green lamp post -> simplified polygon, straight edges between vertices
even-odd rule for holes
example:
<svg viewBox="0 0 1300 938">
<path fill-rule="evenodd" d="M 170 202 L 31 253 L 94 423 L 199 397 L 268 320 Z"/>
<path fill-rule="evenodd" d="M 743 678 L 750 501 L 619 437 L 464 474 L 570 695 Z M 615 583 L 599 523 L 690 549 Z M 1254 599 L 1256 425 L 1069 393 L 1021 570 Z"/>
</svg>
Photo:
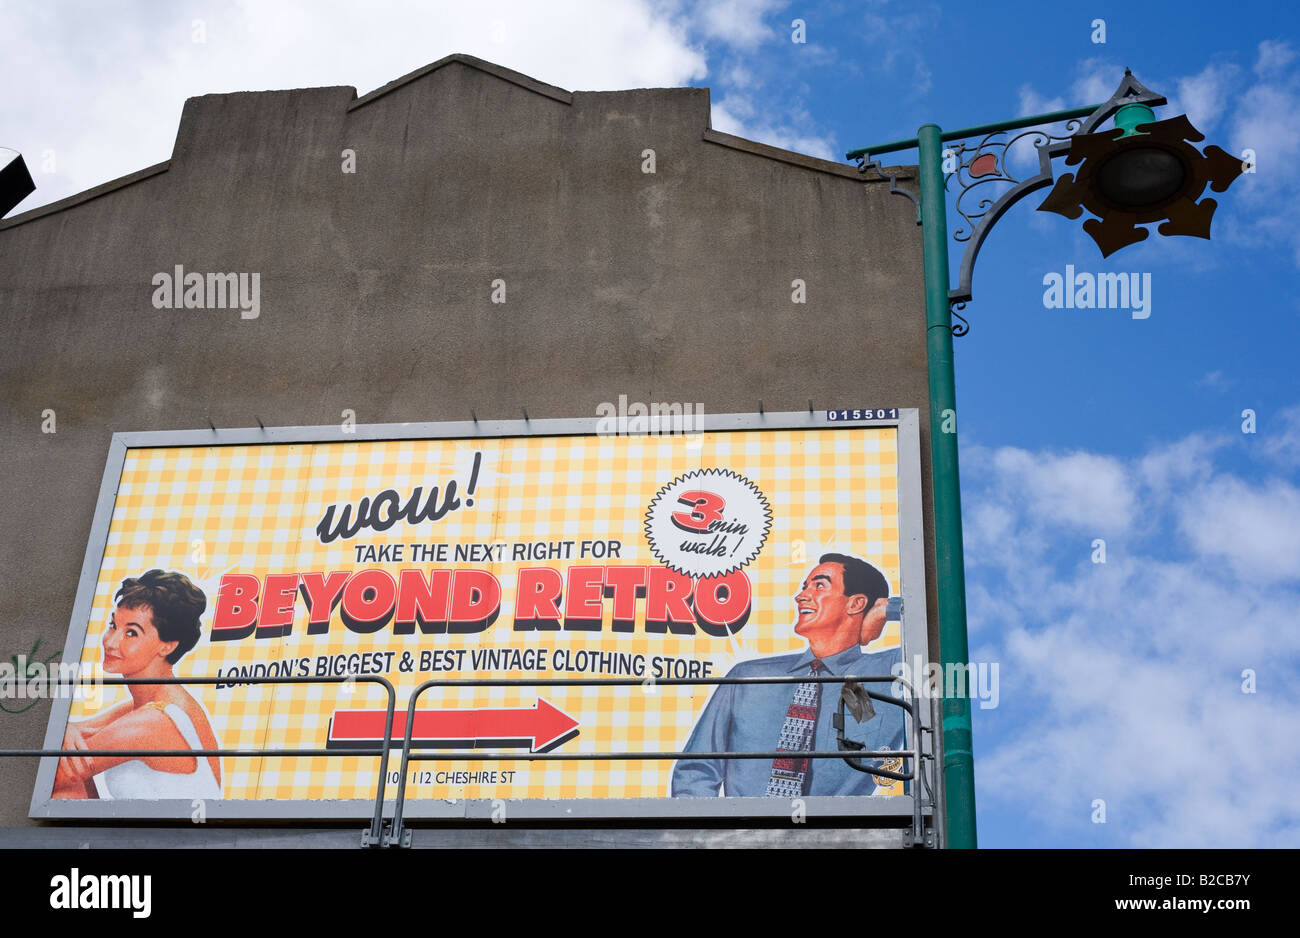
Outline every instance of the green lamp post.
<svg viewBox="0 0 1300 938">
<path fill-rule="evenodd" d="M 1222 193 L 1242 170 L 1240 163 L 1216 146 L 1199 153 L 1190 143 L 1204 139 L 1184 116 L 1156 123 L 1151 109 L 1168 102 L 1144 87 L 1127 71 L 1115 93 L 1105 103 L 945 132 L 933 124 L 924 124 L 914 138 L 849 151 L 847 158 L 858 162 L 860 170 L 883 172 L 876 156 L 915 148 L 918 152 L 920 191 L 917 222 L 922 225 L 930 405 L 930 435 L 941 664 L 945 669 L 967 666 L 968 652 L 952 340 L 970 329 L 960 312 L 970 300 L 974 263 L 991 226 L 1024 195 L 1053 184 L 1052 159 L 1061 157 L 1078 171 L 1060 176 L 1041 208 L 1076 220 L 1085 209 L 1094 215 L 1082 224 L 1106 256 L 1149 235 L 1140 225 L 1160 221 L 1159 234 L 1208 237 L 1216 202 L 1209 197 L 1197 202 L 1207 185 Z M 967 697 L 944 697 L 942 707 L 942 778 L 946 847 L 977 847 L 970 704 Z M 957 286 L 950 285 L 947 219 L 949 182 L 956 182 L 955 208 L 966 222 L 952 236 L 965 246 Z M 1037 150 L 1039 173 L 1021 178 L 1008 167 L 1008 152 L 1024 139 Z M 1006 139 L 1008 131 L 1051 124 L 1067 120 L 1068 135 L 1058 136 L 1038 128 Z M 1116 129 L 1096 133 L 1096 128 L 1113 115 Z M 891 191 L 916 199 L 894 184 Z"/>
</svg>

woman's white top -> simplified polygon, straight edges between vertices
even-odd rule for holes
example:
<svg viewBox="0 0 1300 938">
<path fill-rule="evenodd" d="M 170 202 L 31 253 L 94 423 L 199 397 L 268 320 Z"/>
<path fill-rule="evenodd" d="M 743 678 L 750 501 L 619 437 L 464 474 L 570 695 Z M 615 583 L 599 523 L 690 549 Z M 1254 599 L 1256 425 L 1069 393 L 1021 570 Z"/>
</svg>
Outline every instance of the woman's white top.
<svg viewBox="0 0 1300 938">
<path fill-rule="evenodd" d="M 152 769 L 141 759 L 133 759 L 114 766 L 95 776 L 94 781 L 100 797 L 110 799 L 220 799 L 222 795 L 221 787 L 214 775 L 208 757 L 196 757 L 196 771 L 189 773 L 164 772 Z M 170 718 L 191 749 L 203 750 L 198 732 L 184 709 L 175 704 L 168 704 L 160 709 Z M 200 702 L 200 706 L 211 725 L 211 719 Z M 219 740 L 214 748 L 221 748 Z"/>
</svg>

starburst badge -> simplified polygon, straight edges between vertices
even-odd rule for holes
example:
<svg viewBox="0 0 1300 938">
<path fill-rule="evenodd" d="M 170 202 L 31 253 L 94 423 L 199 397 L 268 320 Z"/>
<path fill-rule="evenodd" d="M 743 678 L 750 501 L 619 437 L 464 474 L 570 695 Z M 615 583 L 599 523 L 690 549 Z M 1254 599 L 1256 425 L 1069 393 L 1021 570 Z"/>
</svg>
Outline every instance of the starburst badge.
<svg viewBox="0 0 1300 938">
<path fill-rule="evenodd" d="M 646 536 L 654 556 L 662 563 L 679 573 L 696 578 L 722 576 L 737 570 L 753 561 L 760 553 L 771 526 L 772 514 L 766 498 L 753 482 L 731 470 L 705 469 L 688 472 L 661 488 L 648 507 L 645 520 Z"/>
</svg>

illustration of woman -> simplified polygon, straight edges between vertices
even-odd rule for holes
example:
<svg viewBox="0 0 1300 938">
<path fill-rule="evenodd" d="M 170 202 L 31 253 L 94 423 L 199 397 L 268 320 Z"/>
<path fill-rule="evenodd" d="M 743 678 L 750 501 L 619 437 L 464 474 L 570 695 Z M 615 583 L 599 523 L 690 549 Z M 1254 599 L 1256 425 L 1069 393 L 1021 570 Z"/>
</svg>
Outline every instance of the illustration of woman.
<svg viewBox="0 0 1300 938">
<path fill-rule="evenodd" d="M 126 578 L 115 597 L 117 603 L 102 637 L 103 670 L 127 678 L 173 678 L 173 665 L 199 642 L 201 616 L 207 605 L 206 595 L 181 573 L 152 569 L 138 578 Z M 90 719 L 68 723 L 62 748 L 83 750 L 220 749 L 205 708 L 180 685 L 126 684 L 131 698 Z M 53 798 L 168 799 L 222 798 L 222 777 L 219 757 L 163 757 L 69 756 L 60 759 L 55 777 Z"/>
</svg>

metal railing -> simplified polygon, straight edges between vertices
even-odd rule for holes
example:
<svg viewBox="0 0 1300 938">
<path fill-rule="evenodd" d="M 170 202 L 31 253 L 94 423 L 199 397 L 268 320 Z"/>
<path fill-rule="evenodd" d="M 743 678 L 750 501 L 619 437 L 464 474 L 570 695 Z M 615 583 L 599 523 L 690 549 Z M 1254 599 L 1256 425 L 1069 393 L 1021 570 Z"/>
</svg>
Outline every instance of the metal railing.
<svg viewBox="0 0 1300 938">
<path fill-rule="evenodd" d="M 402 759 L 393 821 L 384 841 L 387 846 L 409 846 L 410 838 L 403 825 L 409 761 L 607 761 L 713 759 L 839 758 L 863 773 L 912 782 L 912 841 L 915 846 L 926 845 L 920 792 L 916 783 L 919 779 L 934 806 L 934 788 L 919 767 L 925 759 L 934 760 L 934 755 L 922 752 L 921 733 L 933 733 L 935 713 L 931 699 L 931 726 L 921 724 L 919 702 L 911 685 L 898 676 L 783 676 L 655 679 L 652 686 L 739 685 L 823 683 L 851 684 L 877 683 L 898 684 L 908 690 L 907 700 L 860 688 L 872 699 L 903 708 L 912 718 L 913 736 L 911 749 L 872 751 L 860 749 L 840 749 L 828 751 L 699 752 L 525 753 L 475 753 L 458 750 L 452 752 L 412 749 L 415 708 L 419 697 L 430 688 L 445 687 L 646 686 L 646 679 L 620 678 L 533 679 L 527 678 L 463 679 L 432 679 L 417 686 L 409 698 L 402 747 Z M 854 764 L 863 758 L 895 758 L 912 762 L 910 771 L 898 772 Z M 844 701 L 841 695 L 840 716 L 842 721 Z"/>
<path fill-rule="evenodd" d="M 380 757 L 380 767 L 374 810 L 369 830 L 363 833 L 363 845 L 378 846 L 384 842 L 383 803 L 390 747 L 386 745 L 371 748 L 327 749 L 202 749 L 165 750 L 155 749 L 136 750 L 116 749 L 108 750 L 60 749 L 22 750 L 0 749 L 0 757 L 105 757 L 122 756 L 137 758 L 165 756 L 176 757 Z M 378 675 L 354 675 L 322 677 L 248 677 L 229 675 L 217 677 L 127 678 L 81 678 L 73 681 L 52 679 L 43 683 L 52 688 L 92 683 L 98 686 L 148 685 L 303 684 L 372 683 L 384 687 L 387 693 L 385 740 L 391 739 L 396 697 L 396 692 L 390 681 Z"/>
<path fill-rule="evenodd" d="M 383 744 L 370 747 L 333 748 L 133 750 L 0 749 L 0 757 L 189 757 L 378 757 L 380 761 L 374 811 L 369 829 L 362 833 L 362 846 L 410 846 L 410 831 L 404 825 L 409 762 L 413 761 L 483 762 L 498 761 L 610 761 L 708 759 L 838 758 L 865 774 L 912 783 L 912 845 L 926 846 L 921 791 L 923 787 L 936 819 L 942 811 L 940 789 L 921 768 L 927 760 L 935 766 L 930 774 L 938 778 L 934 728 L 938 725 L 934 697 L 930 701 L 930 725 L 924 725 L 915 689 L 904 679 L 892 676 L 828 675 L 655 679 L 652 686 L 741 685 L 821 683 L 840 684 L 897 684 L 908 692 L 904 699 L 861 688 L 873 700 L 904 709 L 912 720 L 912 746 L 899 750 L 864 750 L 843 739 L 842 725 L 845 701 L 842 693 L 838 708 L 837 740 L 851 747 L 825 751 L 665 752 L 486 752 L 412 749 L 417 700 L 434 687 L 646 686 L 647 681 L 636 678 L 529 679 L 521 678 L 427 680 L 415 688 L 409 697 L 401 749 L 401 764 L 392 822 L 386 826 L 383 812 L 389 754 L 398 741 L 392 737 L 396 692 L 390 681 L 378 675 L 344 675 L 325 677 L 227 677 L 119 678 L 48 681 L 51 687 L 92 682 L 98 685 L 341 684 L 350 682 L 378 684 L 388 691 Z M 860 759 L 898 759 L 911 765 L 905 772 L 860 765 Z M 925 752 L 921 736 L 931 734 L 931 752 Z"/>
</svg>

